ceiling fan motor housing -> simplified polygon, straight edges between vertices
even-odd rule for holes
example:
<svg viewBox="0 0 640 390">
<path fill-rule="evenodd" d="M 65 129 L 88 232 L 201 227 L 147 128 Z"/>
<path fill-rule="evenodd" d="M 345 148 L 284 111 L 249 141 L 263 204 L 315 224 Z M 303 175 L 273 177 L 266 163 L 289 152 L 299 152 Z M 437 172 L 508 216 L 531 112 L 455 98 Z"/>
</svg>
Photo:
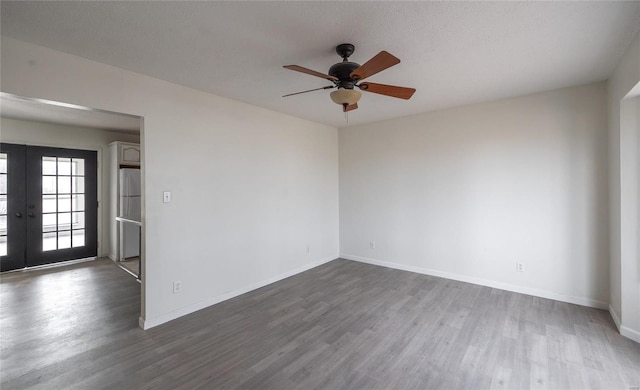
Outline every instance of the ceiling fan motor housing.
<svg viewBox="0 0 640 390">
<path fill-rule="evenodd" d="M 356 63 L 347 61 L 343 61 L 335 64 L 330 68 L 328 74 L 335 77 L 339 79 L 339 87 L 347 89 L 353 89 L 356 81 L 350 78 L 350 74 L 361 65 Z"/>
</svg>

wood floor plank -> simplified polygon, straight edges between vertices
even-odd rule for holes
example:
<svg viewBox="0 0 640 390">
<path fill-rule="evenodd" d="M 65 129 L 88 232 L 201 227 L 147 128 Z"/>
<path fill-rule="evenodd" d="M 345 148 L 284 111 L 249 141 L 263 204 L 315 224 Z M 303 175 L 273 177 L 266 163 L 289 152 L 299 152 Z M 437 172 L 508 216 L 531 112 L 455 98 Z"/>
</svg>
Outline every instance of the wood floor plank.
<svg viewBox="0 0 640 390">
<path fill-rule="evenodd" d="M 608 312 L 470 284 L 339 259 L 144 332 L 137 326 L 140 304 L 140 284 L 107 259 L 55 268 L 6 274 L 0 276 L 0 385 L 3 389 L 50 388 L 105 389 L 397 389 L 485 388 L 500 389 L 558 388 L 567 389 L 633 388 L 640 385 L 640 345 L 618 335 Z"/>
</svg>

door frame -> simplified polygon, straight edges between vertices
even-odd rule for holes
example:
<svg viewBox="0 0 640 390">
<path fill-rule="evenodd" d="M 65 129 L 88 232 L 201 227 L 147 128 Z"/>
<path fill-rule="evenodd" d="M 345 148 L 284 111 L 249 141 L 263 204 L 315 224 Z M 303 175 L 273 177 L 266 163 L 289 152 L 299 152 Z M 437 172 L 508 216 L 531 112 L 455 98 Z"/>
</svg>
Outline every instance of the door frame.
<svg viewBox="0 0 640 390">
<path fill-rule="evenodd" d="M 104 218 L 108 218 L 108 215 L 103 218 L 103 213 L 108 211 L 109 205 L 105 203 L 103 197 L 104 181 L 103 174 L 104 176 L 103 167 L 104 151 L 98 147 L 70 146 L 62 146 L 59 144 L 46 143 L 40 142 L 28 142 L 17 139 L 4 140 L 3 138 L 2 143 L 11 144 L 15 144 L 27 146 L 34 146 L 46 148 L 51 148 L 72 149 L 88 151 L 92 151 L 97 153 L 97 201 L 98 205 L 97 214 L 97 235 L 98 239 L 97 248 L 97 257 L 100 257 L 108 243 L 104 242 L 103 237 L 105 233 L 103 228 Z M 104 257 L 108 257 L 106 253 Z"/>
<path fill-rule="evenodd" d="M 101 232 L 100 221 L 101 208 L 99 200 L 100 196 L 100 150 L 77 149 L 45 146 L 21 143 L 1 142 L 1 151 L 8 153 L 20 153 L 24 161 L 20 164 L 8 164 L 8 186 L 12 187 L 7 196 L 7 229 L 12 231 L 13 238 L 7 242 L 9 254 L 14 253 L 11 257 L 5 257 L 1 271 L 12 271 L 35 267 L 46 266 L 60 262 L 99 257 L 99 248 L 98 244 Z M 46 153 L 58 157 L 81 158 L 85 159 L 85 169 L 93 174 L 85 175 L 85 187 L 93 190 L 85 193 L 85 215 L 96 224 L 86 224 L 85 229 L 85 246 L 42 252 L 42 165 L 39 160 Z M 66 255 L 62 257 L 60 251 L 64 251 Z"/>
</svg>

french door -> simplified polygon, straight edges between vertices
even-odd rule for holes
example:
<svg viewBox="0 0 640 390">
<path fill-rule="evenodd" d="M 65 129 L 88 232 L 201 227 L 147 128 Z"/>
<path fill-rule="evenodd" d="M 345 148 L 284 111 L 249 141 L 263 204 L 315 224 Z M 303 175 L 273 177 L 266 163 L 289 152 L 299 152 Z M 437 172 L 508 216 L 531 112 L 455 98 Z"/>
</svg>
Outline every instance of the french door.
<svg viewBox="0 0 640 390">
<path fill-rule="evenodd" d="M 97 152 L 91 151 L 19 145 L 2 143 L 0 147 L 0 270 L 4 271 L 82 258 L 97 256 Z"/>
</svg>

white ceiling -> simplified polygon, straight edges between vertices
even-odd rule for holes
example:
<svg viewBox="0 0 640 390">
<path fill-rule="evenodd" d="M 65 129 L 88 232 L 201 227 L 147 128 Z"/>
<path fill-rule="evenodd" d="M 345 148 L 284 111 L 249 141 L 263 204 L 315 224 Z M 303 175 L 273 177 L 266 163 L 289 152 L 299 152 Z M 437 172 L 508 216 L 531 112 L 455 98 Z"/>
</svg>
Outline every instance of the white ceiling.
<svg viewBox="0 0 640 390">
<path fill-rule="evenodd" d="M 89 108 L 68 104 L 39 99 L 25 98 L 5 93 L 0 93 L 0 116 L 7 118 L 17 119 L 84 127 L 123 132 L 140 133 L 140 117 Z"/>
<path fill-rule="evenodd" d="M 338 127 L 347 126 L 341 108 L 330 100 L 328 91 L 318 91 L 286 98 L 281 95 L 331 84 L 322 79 L 283 69 L 282 65 L 295 64 L 323 72 L 340 59 L 334 51 L 335 45 L 345 42 L 357 45 L 351 60 L 362 64 L 381 50 L 386 50 L 403 60 L 400 64 L 371 77 L 368 81 L 417 88 L 410 102 L 364 92 L 358 110 L 349 113 L 349 126 L 433 110 L 606 80 L 640 27 L 640 2 L 329 2 L 115 2 L 107 1 L 67 2 L 1 1 L 1 30 L 4 35 L 270 109 Z"/>
</svg>

